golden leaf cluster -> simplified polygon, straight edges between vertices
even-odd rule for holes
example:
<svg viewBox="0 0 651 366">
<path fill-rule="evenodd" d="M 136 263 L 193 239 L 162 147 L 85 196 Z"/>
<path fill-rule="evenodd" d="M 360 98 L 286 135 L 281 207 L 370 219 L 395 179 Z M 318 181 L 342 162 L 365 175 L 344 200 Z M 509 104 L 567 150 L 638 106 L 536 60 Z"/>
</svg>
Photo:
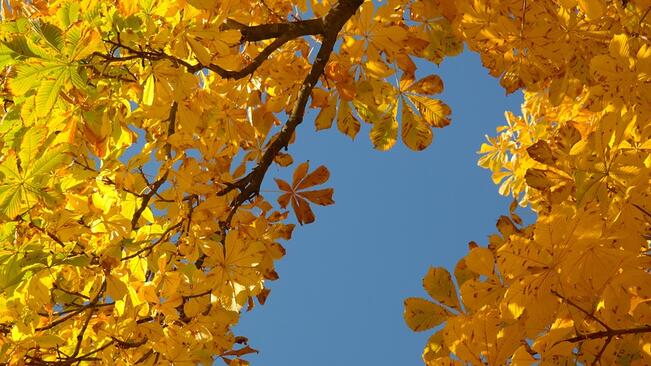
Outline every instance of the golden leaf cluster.
<svg viewBox="0 0 651 366">
<path fill-rule="evenodd" d="M 424 348 L 423 359 L 427 365 L 555 365 L 559 364 L 606 365 L 651 365 L 651 265 L 648 254 L 651 234 L 651 22 L 649 1 L 470 1 L 438 1 L 441 14 L 450 20 L 456 36 L 481 55 L 482 62 L 508 92 L 523 89 L 525 97 L 521 116 L 506 112 L 507 123 L 481 147 L 479 165 L 490 170 L 501 194 L 514 196 L 510 217 L 502 216 L 497 223 L 498 234 L 490 236 L 487 247 L 470 246 L 469 254 L 459 261 L 452 277 L 446 268 L 431 268 L 422 283 L 432 299 L 407 299 L 404 316 L 408 326 L 417 331 L 438 327 Z M 536 223 L 526 226 L 515 212 L 517 204 L 528 205 L 537 213 Z"/>
<path fill-rule="evenodd" d="M 134 0 L 7 0 L 0 2 L 0 92 L 4 100 L 0 131 L 0 364 L 51 365 L 93 364 L 104 365 L 210 365 L 216 360 L 234 366 L 248 364 L 243 357 L 256 351 L 232 331 L 241 314 L 264 302 L 269 294 L 266 281 L 278 279 L 274 264 L 286 253 L 280 242 L 290 239 L 294 226 L 285 207 L 291 207 L 300 225 L 315 221 L 313 205 L 333 205 L 333 188 L 323 187 L 330 175 L 323 165 L 310 172 L 307 163 L 297 165 L 291 185 L 278 177 L 279 194 L 268 201 L 260 192 L 270 166 L 290 167 L 295 161 L 287 151 L 298 133 L 297 128 L 310 108 L 317 114 L 316 129 L 336 128 L 353 139 L 361 129 L 361 122 L 369 124 L 369 136 L 377 150 L 390 149 L 400 137 L 410 149 L 422 150 L 432 142 L 432 130 L 449 124 L 450 108 L 432 96 L 441 92 L 444 84 L 437 75 L 417 75 L 417 59 L 436 62 L 461 51 L 461 43 L 452 36 L 450 23 L 424 1 L 392 0 L 381 4 L 360 0 L 322 1 Z"/>
</svg>

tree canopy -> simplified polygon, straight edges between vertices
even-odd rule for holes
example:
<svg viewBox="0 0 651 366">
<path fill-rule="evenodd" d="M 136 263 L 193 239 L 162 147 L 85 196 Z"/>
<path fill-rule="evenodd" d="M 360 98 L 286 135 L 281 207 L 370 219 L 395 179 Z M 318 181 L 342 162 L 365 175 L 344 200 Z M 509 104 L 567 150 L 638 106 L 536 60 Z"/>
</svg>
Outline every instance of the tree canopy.
<svg viewBox="0 0 651 366">
<path fill-rule="evenodd" d="M 454 269 L 430 268 L 422 282 L 431 299 L 407 298 L 404 319 L 415 332 L 436 328 L 422 355 L 427 365 L 651 364 L 651 289 L 649 251 L 651 228 L 651 21 L 649 1 L 559 0 L 555 1 L 409 0 L 368 1 L 88 0 L 2 0 L 0 60 L 4 106 L 0 134 L 0 364 L 55 365 L 91 364 L 208 365 L 219 359 L 232 366 L 247 365 L 246 355 L 255 352 L 245 337 L 231 332 L 241 314 L 265 302 L 270 292 L 265 283 L 279 278 L 273 264 L 286 253 L 279 241 L 291 239 L 294 220 L 302 225 L 315 221 L 314 206 L 334 204 L 328 169 L 290 155 L 295 133 L 310 108 L 318 112 L 313 124 L 317 131 L 334 127 L 354 140 L 364 122 L 370 125 L 370 139 L 377 150 L 388 150 L 398 142 L 417 152 L 432 144 L 433 130 L 450 124 L 450 108 L 434 96 L 443 90 L 443 81 L 435 74 L 417 78 L 418 67 L 458 54 L 466 45 L 508 92 L 525 91 L 522 114 L 506 113 L 507 124 L 481 147 L 479 165 L 490 170 L 501 194 L 515 197 L 509 216 L 500 217 L 486 247 L 471 243 L 469 252 Z M 281 195 L 261 194 L 260 188 L 272 164 L 293 169 L 291 182 L 274 178 Z M 514 208 L 528 205 L 538 216 L 536 223 L 525 227 Z"/>
</svg>

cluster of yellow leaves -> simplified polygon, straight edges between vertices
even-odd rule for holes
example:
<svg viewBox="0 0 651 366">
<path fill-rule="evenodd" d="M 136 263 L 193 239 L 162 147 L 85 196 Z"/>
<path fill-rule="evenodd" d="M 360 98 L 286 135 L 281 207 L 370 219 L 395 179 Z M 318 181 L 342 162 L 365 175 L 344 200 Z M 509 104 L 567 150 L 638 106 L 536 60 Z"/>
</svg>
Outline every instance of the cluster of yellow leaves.
<svg viewBox="0 0 651 366">
<path fill-rule="evenodd" d="M 169 50 L 178 58 L 189 59 L 193 53 L 202 63 L 209 51 L 213 62 L 235 69 L 247 56 L 238 52 L 240 32 L 218 30 L 224 16 L 256 16 L 265 21 L 260 5 L 251 10 L 231 5 L 158 1 L 109 2 L 85 1 L 13 2 L 4 9 L 0 50 L 5 108 L 1 126 L 0 195 L 0 363 L 25 364 L 44 362 L 68 364 L 70 359 L 97 364 L 211 364 L 216 356 L 233 366 L 246 363 L 240 357 L 255 351 L 230 332 L 242 310 L 264 302 L 269 292 L 263 281 L 278 279 L 273 263 L 284 255 L 284 249 L 277 241 L 289 239 L 294 225 L 285 223 L 288 212 L 277 211 L 261 197 L 238 211 L 227 234 L 220 230 L 220 223 L 227 219 L 231 196 L 216 196 L 225 182 L 233 182 L 247 167 L 231 170 L 235 158 L 265 136 L 275 122 L 248 90 L 254 83 L 223 80 L 213 75 L 192 75 L 170 61 L 148 62 L 137 59 L 107 63 L 97 54 L 119 57 L 121 52 L 104 41 L 120 35 L 120 41 L 137 49 L 139 44 Z M 200 152 L 200 156 L 188 152 L 191 148 Z M 255 43 L 248 52 L 257 52 Z"/>
<path fill-rule="evenodd" d="M 313 90 L 312 107 L 321 109 L 314 123 L 317 130 L 331 128 L 335 119 L 338 130 L 354 139 L 360 131 L 361 121 L 371 124 L 370 138 L 375 148 L 382 151 L 390 149 L 397 142 L 399 127 L 401 140 L 409 149 L 421 151 L 431 144 L 433 135 L 432 128 L 441 128 L 450 124 L 450 108 L 440 100 L 430 97 L 443 91 L 443 81 L 436 75 L 430 75 L 416 80 L 415 76 L 417 68 L 414 60 L 418 58 L 439 63 L 442 56 L 456 55 L 462 50 L 461 43 L 452 38 L 449 22 L 438 14 L 432 6 L 420 1 L 393 0 L 376 6 L 370 1 L 364 3 L 358 14 L 347 23 L 340 52 L 334 55 L 326 70 L 324 87 Z M 409 11 L 408 16 L 404 16 L 405 9 Z"/>
<path fill-rule="evenodd" d="M 241 314 L 270 295 L 265 281 L 278 279 L 274 264 L 285 252 L 279 241 L 290 239 L 293 227 L 288 221 L 290 203 L 299 224 L 315 221 L 311 205 L 334 204 L 331 188 L 313 188 L 327 182 L 330 173 L 323 165 L 310 173 L 307 162 L 296 166 L 292 184 L 276 179 L 280 191 L 277 208 L 257 192 L 239 200 L 240 183 L 253 175 L 282 131 L 280 120 L 293 112 L 301 94 L 301 83 L 317 61 L 311 58 L 325 34 L 314 33 L 285 40 L 283 35 L 254 34 L 262 29 L 272 32 L 304 17 L 324 16 L 345 2 L 315 1 L 130 0 L 126 1 L 72 0 L 1 1 L 0 46 L 0 86 L 5 108 L 0 125 L 0 364 L 89 364 L 208 365 L 218 358 L 232 366 L 247 364 L 241 357 L 254 351 L 244 338 L 231 333 Z M 400 128 L 402 141 L 411 149 L 422 150 L 432 142 L 432 128 L 449 124 L 450 108 L 432 96 L 443 91 L 443 83 L 437 75 L 417 76 L 416 58 L 436 62 L 461 51 L 461 43 L 452 34 L 451 22 L 425 0 L 393 0 L 378 5 L 368 0 L 345 26 L 311 97 L 311 106 L 319 110 L 316 129 L 329 128 L 336 118 L 338 129 L 354 139 L 363 121 L 372 124 L 370 135 L 375 147 L 383 151 L 395 145 Z M 283 167 L 293 164 L 292 155 L 278 151 L 272 161 Z"/>
<path fill-rule="evenodd" d="M 404 313 L 408 326 L 418 331 L 440 326 L 427 343 L 422 357 L 427 365 L 550 365 L 554 364 L 644 365 L 651 364 L 651 264 L 648 253 L 651 236 L 651 66 L 651 19 L 647 18 L 651 4 L 647 1 L 582 1 L 441 1 L 457 35 L 481 56 L 484 64 L 509 93 L 523 88 L 525 97 L 521 118 L 507 111 L 507 125 L 498 129 L 499 135 L 481 146 L 479 165 L 490 170 L 501 194 L 515 196 L 510 218 L 503 215 L 496 225 L 500 234 L 490 236 L 487 248 L 471 245 L 469 254 L 458 262 L 453 278 L 445 268 L 432 268 L 422 283 L 432 300 L 407 299 Z M 521 219 L 513 212 L 518 203 L 530 206 L 539 215 L 535 223 L 523 228 Z"/>
</svg>

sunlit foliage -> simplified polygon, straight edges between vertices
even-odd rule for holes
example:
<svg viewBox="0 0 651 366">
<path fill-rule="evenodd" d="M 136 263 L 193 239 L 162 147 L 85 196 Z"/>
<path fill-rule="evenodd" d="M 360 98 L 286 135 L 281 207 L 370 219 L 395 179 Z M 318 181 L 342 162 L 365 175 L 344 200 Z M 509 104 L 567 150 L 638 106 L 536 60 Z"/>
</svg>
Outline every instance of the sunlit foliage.
<svg viewBox="0 0 651 366">
<path fill-rule="evenodd" d="M 422 150 L 432 142 L 432 129 L 449 125 L 450 108 L 431 96 L 443 91 L 441 78 L 418 71 L 415 61 L 437 62 L 462 50 L 448 20 L 439 16 L 433 4 L 425 1 L 393 0 L 381 4 L 369 1 L 203 0 L 1 0 L 0 61 L 3 104 L 0 137 L 0 364 L 61 365 L 85 364 L 210 365 L 216 360 L 233 366 L 248 364 L 242 357 L 254 351 L 245 337 L 231 333 L 241 314 L 267 299 L 266 281 L 278 279 L 273 264 L 286 253 L 279 241 L 291 239 L 293 215 L 301 225 L 315 221 L 314 206 L 333 204 L 333 190 L 327 186 L 329 171 L 323 166 L 310 169 L 307 163 L 295 164 L 291 184 L 277 177 L 278 193 L 259 194 L 269 166 L 287 167 L 295 163 L 290 150 L 307 109 L 314 108 L 316 130 L 335 128 L 354 139 L 365 125 L 375 148 L 386 151 L 399 140 L 412 150 Z"/>
<path fill-rule="evenodd" d="M 410 298 L 405 301 L 405 321 L 415 331 L 438 327 L 424 348 L 423 359 L 427 365 L 578 365 L 651 365 L 651 282 L 649 250 L 651 235 L 651 25 L 650 1 L 460 1 L 439 1 L 440 14 L 450 20 L 456 36 L 481 55 L 483 64 L 509 93 L 521 88 L 526 94 L 521 116 L 506 112 L 507 123 L 481 147 L 479 165 L 490 170 L 501 194 L 514 196 L 510 217 L 502 216 L 497 223 L 498 234 L 490 236 L 486 248 L 471 243 L 469 253 L 454 268 L 454 277 L 444 268 L 431 268 L 422 282 L 431 299 Z M 518 203 L 530 206 L 538 215 L 536 223 L 526 226 L 515 212 Z"/>
</svg>

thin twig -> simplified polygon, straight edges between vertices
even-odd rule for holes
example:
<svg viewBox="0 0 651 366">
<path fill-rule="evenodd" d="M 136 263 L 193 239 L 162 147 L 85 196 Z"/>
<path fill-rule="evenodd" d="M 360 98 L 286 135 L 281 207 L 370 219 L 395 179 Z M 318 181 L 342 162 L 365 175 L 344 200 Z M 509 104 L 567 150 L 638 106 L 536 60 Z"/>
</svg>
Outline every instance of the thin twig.
<svg viewBox="0 0 651 366">
<path fill-rule="evenodd" d="M 590 318 L 598 323 L 607 330 L 613 330 L 609 326 L 602 321 L 591 313 L 582 308 L 575 303 L 573 302 L 556 291 L 555 290 L 551 290 L 552 293 L 568 304 L 572 306 L 580 311 Z"/>
</svg>

